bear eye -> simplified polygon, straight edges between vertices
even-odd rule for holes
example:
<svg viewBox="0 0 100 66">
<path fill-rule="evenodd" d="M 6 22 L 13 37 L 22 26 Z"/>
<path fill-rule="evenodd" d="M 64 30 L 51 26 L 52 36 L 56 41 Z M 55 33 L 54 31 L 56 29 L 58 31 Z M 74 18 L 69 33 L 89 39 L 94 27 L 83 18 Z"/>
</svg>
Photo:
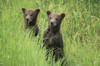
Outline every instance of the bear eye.
<svg viewBox="0 0 100 66">
<path fill-rule="evenodd" d="M 51 16 L 50 19 L 52 19 Z"/>
<path fill-rule="evenodd" d="M 33 16 L 33 14 L 29 15 L 32 16 Z"/>
<path fill-rule="evenodd" d="M 57 17 L 56 20 L 58 20 Z"/>
<path fill-rule="evenodd" d="M 27 16 L 27 14 L 24 15 Z"/>
</svg>

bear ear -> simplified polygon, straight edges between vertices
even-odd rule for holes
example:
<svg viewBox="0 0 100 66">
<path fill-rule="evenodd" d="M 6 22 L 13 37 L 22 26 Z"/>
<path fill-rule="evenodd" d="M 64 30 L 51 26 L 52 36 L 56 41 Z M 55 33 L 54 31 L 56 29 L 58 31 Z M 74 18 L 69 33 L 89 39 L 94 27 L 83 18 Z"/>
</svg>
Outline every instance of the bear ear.
<svg viewBox="0 0 100 66">
<path fill-rule="evenodd" d="M 40 9 L 38 8 L 37 7 L 36 12 L 40 12 Z"/>
<path fill-rule="evenodd" d="M 51 13 L 48 9 L 47 14 L 48 15 L 52 14 Z"/>
<path fill-rule="evenodd" d="M 61 13 L 60 15 L 62 20 L 65 16 L 65 13 Z"/>
<path fill-rule="evenodd" d="M 23 13 L 25 13 L 26 9 L 24 8 L 22 8 Z"/>
</svg>

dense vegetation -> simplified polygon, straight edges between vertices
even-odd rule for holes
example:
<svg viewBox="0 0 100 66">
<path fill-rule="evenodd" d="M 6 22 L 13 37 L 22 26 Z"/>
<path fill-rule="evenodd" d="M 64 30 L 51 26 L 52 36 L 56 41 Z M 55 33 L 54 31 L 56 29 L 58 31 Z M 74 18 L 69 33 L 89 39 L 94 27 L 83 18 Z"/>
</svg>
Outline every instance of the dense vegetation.
<svg viewBox="0 0 100 66">
<path fill-rule="evenodd" d="M 0 66 L 60 66 L 61 62 L 61 60 L 60 59 L 57 63 L 53 63 L 49 64 L 49 62 L 45 60 L 45 56 L 46 52 L 45 48 L 40 48 L 42 45 L 43 36 L 42 35 L 44 30 L 47 26 L 48 19 L 47 16 L 46 11 L 49 10 L 52 12 L 60 14 L 60 13 L 64 12 L 66 15 L 66 16 L 62 23 L 61 30 L 63 35 L 64 47 L 65 58 L 67 62 L 67 66 L 100 66 L 100 0 L 0 0 Z M 40 32 L 41 36 L 36 37 L 36 38 L 32 36 L 30 38 L 30 35 L 29 30 L 25 31 L 23 27 L 24 25 L 24 21 L 23 14 L 21 8 L 24 7 L 28 9 L 33 9 L 40 8 L 41 10 L 38 17 L 38 23 L 40 30 Z"/>
</svg>

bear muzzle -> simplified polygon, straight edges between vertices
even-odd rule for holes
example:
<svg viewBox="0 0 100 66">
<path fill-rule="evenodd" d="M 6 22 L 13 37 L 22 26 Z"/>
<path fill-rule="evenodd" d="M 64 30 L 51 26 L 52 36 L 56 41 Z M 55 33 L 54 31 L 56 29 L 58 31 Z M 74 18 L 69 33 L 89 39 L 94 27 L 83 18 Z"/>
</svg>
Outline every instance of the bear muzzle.
<svg viewBox="0 0 100 66">
<path fill-rule="evenodd" d="M 50 26 L 53 27 L 57 26 L 56 25 L 54 22 L 50 22 Z"/>
<path fill-rule="evenodd" d="M 26 18 L 26 22 L 30 21 L 28 20 L 30 19 Z"/>
</svg>

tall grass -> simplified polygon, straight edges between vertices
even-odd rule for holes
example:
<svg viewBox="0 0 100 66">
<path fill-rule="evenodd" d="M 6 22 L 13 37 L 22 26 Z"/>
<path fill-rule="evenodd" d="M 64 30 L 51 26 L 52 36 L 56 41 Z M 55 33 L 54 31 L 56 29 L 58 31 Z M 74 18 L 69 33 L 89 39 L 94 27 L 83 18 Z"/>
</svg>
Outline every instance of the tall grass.
<svg viewBox="0 0 100 66">
<path fill-rule="evenodd" d="M 65 58 L 67 63 L 67 66 L 100 66 L 100 26 L 100 1 L 98 0 L 0 0 L 0 66 L 60 66 L 61 62 L 61 60 L 60 59 L 57 63 L 49 64 L 49 62 L 45 60 L 45 56 L 46 52 L 45 48 L 41 48 L 42 44 L 43 44 L 42 42 L 43 38 L 42 37 L 44 29 L 47 27 L 48 18 L 47 17 L 46 11 L 49 10 L 52 12 L 58 13 L 59 14 L 63 12 L 67 15 L 66 16 L 62 23 L 61 30 L 63 35 L 64 47 Z M 23 14 L 21 10 L 22 7 L 24 7 L 28 9 L 33 9 L 40 8 L 41 10 L 38 17 L 38 23 L 40 31 L 41 36 L 33 37 L 34 36 L 30 37 L 30 35 L 29 30 L 25 30 L 24 27 L 24 21 Z M 41 40 L 38 40 L 39 39 Z"/>
</svg>

